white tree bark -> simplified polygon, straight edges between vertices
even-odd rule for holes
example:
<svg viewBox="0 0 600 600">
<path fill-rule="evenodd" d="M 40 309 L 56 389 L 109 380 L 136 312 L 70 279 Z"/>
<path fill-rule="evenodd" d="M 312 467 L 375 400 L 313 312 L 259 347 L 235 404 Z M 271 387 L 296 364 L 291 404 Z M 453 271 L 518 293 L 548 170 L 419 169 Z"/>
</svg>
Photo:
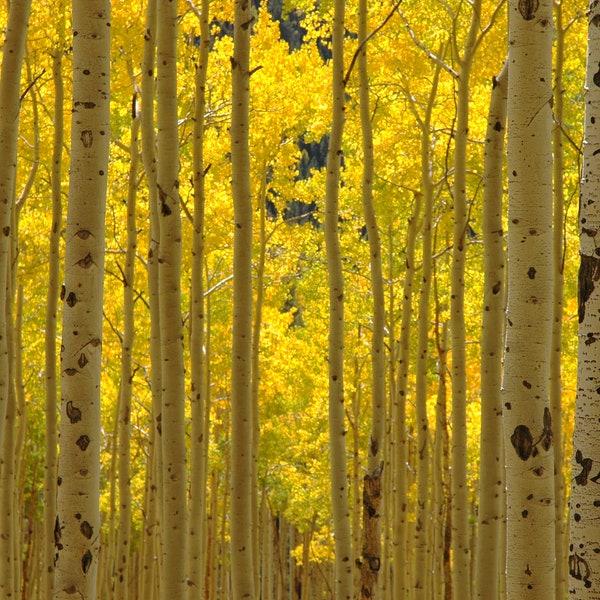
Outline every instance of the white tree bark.
<svg viewBox="0 0 600 600">
<path fill-rule="evenodd" d="M 509 7 L 508 160 L 508 290 L 507 323 L 502 396 L 506 462 L 507 509 L 507 556 L 506 579 L 508 600 L 553 598 L 555 594 L 554 503 L 554 472 L 552 422 L 549 404 L 550 355 L 553 308 L 552 209 L 552 117 L 551 113 L 552 81 L 551 65 L 552 37 L 552 3 L 548 0 L 512 0 Z"/>
<path fill-rule="evenodd" d="M 570 596 L 579 600 L 590 600 L 600 598 L 600 556 L 597 552 L 599 536 L 598 509 L 600 502 L 600 406 L 598 399 L 600 387 L 600 323 L 598 319 L 600 308 L 600 252 L 596 235 L 600 229 L 600 206 L 598 196 L 600 185 L 600 27 L 600 3 L 591 0 L 588 14 L 588 50 L 585 95 L 585 121 L 579 221 L 580 256 L 579 281 L 578 375 L 575 423 L 573 439 L 574 453 L 572 464 L 573 470 L 570 505 L 570 538 L 568 564 L 569 568 L 568 590 Z"/>
<path fill-rule="evenodd" d="M 71 157 L 65 255 L 65 281 L 62 294 L 63 304 L 61 393 L 62 397 L 60 448 L 58 475 L 58 513 L 54 533 L 57 556 L 54 598 L 62 600 L 77 598 L 96 600 L 96 580 L 99 558 L 100 519 L 99 506 L 101 426 L 100 421 L 100 384 L 101 370 L 105 208 L 110 130 L 109 91 L 110 65 L 110 2 L 106 0 L 91 0 L 73 5 L 73 97 L 71 135 Z"/>
</svg>

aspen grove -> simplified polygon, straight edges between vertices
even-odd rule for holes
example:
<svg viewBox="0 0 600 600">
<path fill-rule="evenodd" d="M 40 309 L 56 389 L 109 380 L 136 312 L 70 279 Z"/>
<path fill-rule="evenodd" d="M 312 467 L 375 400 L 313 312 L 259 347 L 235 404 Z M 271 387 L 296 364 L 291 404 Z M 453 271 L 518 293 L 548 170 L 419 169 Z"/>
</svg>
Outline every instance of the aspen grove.
<svg viewBox="0 0 600 600">
<path fill-rule="evenodd" d="M 600 283 L 600 1 L 561 0 L 227 0 L 76 0 L 7 0 L 0 8 L 3 35 L 0 70 L 0 600 L 559 600 L 600 599 Z"/>
</svg>

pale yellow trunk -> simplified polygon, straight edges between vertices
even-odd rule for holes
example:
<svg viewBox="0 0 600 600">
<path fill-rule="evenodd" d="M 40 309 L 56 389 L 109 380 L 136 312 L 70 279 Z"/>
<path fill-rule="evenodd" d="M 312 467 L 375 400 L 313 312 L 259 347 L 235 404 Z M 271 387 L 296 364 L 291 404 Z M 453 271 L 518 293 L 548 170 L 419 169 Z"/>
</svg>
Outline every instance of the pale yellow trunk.
<svg viewBox="0 0 600 600">
<path fill-rule="evenodd" d="M 60 271 L 60 234 L 62 227 L 62 165 L 64 114 L 64 91 L 62 69 L 63 49 L 57 45 L 53 59 L 54 110 L 53 153 L 51 177 L 52 199 L 52 225 L 49 237 L 50 241 L 48 267 L 48 288 L 45 325 L 45 386 L 46 400 L 45 407 L 46 429 L 44 490 L 44 592 L 46 599 L 51 597 L 54 581 L 54 530 L 56 515 L 56 482 L 57 478 L 58 442 L 57 408 L 58 404 L 57 381 L 57 316 L 60 287 L 59 275 Z M 61 13 L 60 18 L 61 29 L 64 29 L 65 16 Z M 65 38 L 61 33 L 59 43 Z"/>
<path fill-rule="evenodd" d="M 596 237 L 600 226 L 600 212 L 597 198 L 600 181 L 600 167 L 598 160 L 600 153 L 600 86 L 596 83 L 600 53 L 600 30 L 596 24 L 600 18 L 600 4 L 591 0 L 588 15 L 588 52 L 585 93 L 585 111 L 583 157 L 579 219 L 580 261 L 578 284 L 579 291 L 578 364 L 576 411 L 573 440 L 572 475 L 570 510 L 570 538 L 568 562 L 569 572 L 568 587 L 570 596 L 579 600 L 592 600 L 600 597 L 600 555 L 597 551 L 600 535 L 598 520 L 598 495 L 600 455 L 600 407 L 598 400 L 600 385 L 600 372 L 597 365 L 600 360 L 600 324 L 597 316 L 600 306 L 600 286 L 598 282 L 600 270 L 600 259 Z"/>
<path fill-rule="evenodd" d="M 507 552 L 506 583 L 508 600 L 555 598 L 555 536 L 553 428 L 561 426 L 552 422 L 549 402 L 550 357 L 553 307 L 552 213 L 552 192 L 551 97 L 552 3 L 548 0 L 532 3 L 512 0 L 509 9 L 508 146 L 508 289 L 507 320 L 502 394 L 506 467 L 507 511 Z"/>
<path fill-rule="evenodd" d="M 64 287 L 61 294 L 63 304 L 61 393 L 62 397 L 57 512 L 54 534 L 57 556 L 54 599 L 69 600 L 74 597 L 95 600 L 99 552 L 100 526 L 99 499 L 101 431 L 100 416 L 100 395 L 104 253 L 104 223 L 110 130 L 109 92 L 110 56 L 110 3 L 105 0 L 94 0 L 84 5 L 76 2 L 73 7 L 73 116 L 71 128 L 71 156 L 66 241 Z"/>
<path fill-rule="evenodd" d="M 484 163 L 484 188 L 482 226 L 482 234 L 484 246 L 484 303 L 482 317 L 481 352 L 481 418 L 479 486 L 478 532 L 474 592 L 475 598 L 490 599 L 490 590 L 496 590 L 494 598 L 498 598 L 498 590 L 502 571 L 503 539 L 500 531 L 504 526 L 505 503 L 504 486 L 504 460 L 502 426 L 502 409 L 500 393 L 503 348 L 502 347 L 505 296 L 504 292 L 505 262 L 502 201 L 503 189 L 504 134 L 506 127 L 507 79 L 507 62 L 498 78 L 493 79 L 490 106 L 488 117 Z"/>
<path fill-rule="evenodd" d="M 161 593 L 164 600 L 184 600 L 187 596 L 187 480 L 185 426 L 185 393 L 181 299 L 181 268 L 182 246 L 181 212 L 179 192 L 179 149 L 178 126 L 177 63 L 178 12 L 176 3 L 165 0 L 158 0 L 157 23 L 157 122 L 158 126 L 157 145 L 158 164 L 156 184 L 158 195 L 158 209 L 160 224 L 158 269 L 159 281 L 159 296 L 162 396 L 161 416 L 162 444 L 162 492 L 163 504 L 162 517 L 163 565 L 161 581 Z"/>
<path fill-rule="evenodd" d="M 344 284 L 338 227 L 339 211 L 339 189 L 345 97 L 343 52 L 345 0 L 335 0 L 334 9 L 332 46 L 333 50 L 333 97 L 332 126 L 327 158 L 325 225 L 325 238 L 329 293 L 329 332 L 328 355 L 329 398 L 330 475 L 334 536 L 335 568 L 334 595 L 337 600 L 350 600 L 353 596 L 352 547 L 348 493 L 344 380 Z"/>
</svg>

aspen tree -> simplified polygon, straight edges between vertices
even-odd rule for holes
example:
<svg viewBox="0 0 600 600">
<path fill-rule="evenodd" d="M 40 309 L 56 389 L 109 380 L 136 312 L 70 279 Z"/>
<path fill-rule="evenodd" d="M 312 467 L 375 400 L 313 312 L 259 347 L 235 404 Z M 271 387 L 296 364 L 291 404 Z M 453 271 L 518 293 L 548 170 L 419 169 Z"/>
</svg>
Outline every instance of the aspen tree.
<svg viewBox="0 0 600 600">
<path fill-rule="evenodd" d="M 561 371 L 565 249 L 565 234 L 564 230 L 565 212 L 564 175 L 563 125 L 564 105 L 564 88 L 563 77 L 566 28 L 563 27 L 562 0 L 553 3 L 555 20 L 553 114 L 554 121 L 552 134 L 553 156 L 553 244 L 554 278 L 553 294 L 554 298 L 554 311 L 552 325 L 552 349 L 550 357 L 550 407 L 553 423 L 562 425 L 562 375 Z M 562 427 L 555 427 L 553 431 L 554 437 L 555 492 L 556 554 L 556 598 L 565 597 L 567 579 L 566 566 L 566 552 L 565 485 L 563 470 L 563 444 Z"/>
<path fill-rule="evenodd" d="M 46 404 L 45 409 L 46 431 L 44 493 L 44 593 L 46 598 L 51 598 L 54 582 L 54 530 L 56 515 L 56 497 L 58 432 L 57 415 L 58 405 L 57 382 L 57 316 L 60 287 L 59 275 L 60 271 L 60 238 L 62 226 L 62 158 L 64 134 L 64 89 L 62 69 L 65 18 L 61 7 L 59 40 L 54 49 L 52 73 L 54 88 L 54 121 L 51 177 L 52 225 L 49 237 L 48 286 L 45 326 L 45 382 Z"/>
<path fill-rule="evenodd" d="M 158 206 L 158 191 L 156 183 L 156 168 L 154 115 L 155 67 L 157 0 L 149 0 L 147 5 L 141 77 L 141 108 L 142 160 L 148 184 L 147 188 L 149 200 L 149 233 L 147 261 L 148 299 L 150 318 L 150 344 L 149 351 L 151 367 L 150 377 L 152 400 L 147 471 L 146 498 L 147 507 L 144 526 L 144 558 L 143 568 L 145 575 L 142 588 L 144 592 L 148 589 L 160 591 L 159 563 L 158 554 L 162 551 L 158 548 L 162 506 L 162 487 L 159 483 L 162 477 L 161 401 L 162 393 L 159 292 L 158 275 L 158 253 L 160 233 Z"/>
<path fill-rule="evenodd" d="M 508 600 L 555 598 L 555 557 L 553 427 L 549 404 L 549 371 L 552 325 L 553 262 L 552 257 L 552 179 L 551 110 L 552 2 L 525 2 L 513 0 L 509 5 L 508 128 L 508 238 L 507 319 L 502 391 L 507 500 L 507 547 L 506 588 Z"/>
<path fill-rule="evenodd" d="M 384 343 L 385 337 L 385 304 L 380 235 L 374 206 L 373 191 L 374 164 L 367 53 L 368 29 L 368 0 L 359 0 L 358 35 L 359 49 L 357 65 L 358 69 L 363 158 L 362 195 L 363 210 L 369 246 L 370 262 L 371 291 L 373 298 L 373 319 L 371 343 L 372 383 L 372 404 L 371 417 L 372 421 L 368 453 L 368 473 L 364 476 L 363 505 L 363 531 L 361 567 L 361 597 L 370 598 L 377 595 L 378 576 L 381 563 L 381 528 L 379 506 L 381 502 L 382 488 L 381 481 L 383 465 L 382 455 L 385 414 L 385 390 L 386 360 Z"/>
<path fill-rule="evenodd" d="M 234 0 L 234 48 L 231 60 L 232 80 L 231 152 L 232 172 L 231 184 L 234 209 L 233 311 L 231 395 L 232 436 L 231 441 L 231 575 L 233 600 L 254 599 L 256 595 L 254 575 L 253 502 L 253 462 L 255 458 L 253 452 L 252 360 L 252 208 L 250 178 L 249 129 L 250 63 L 250 36 L 253 19 L 249 0 Z"/>
<path fill-rule="evenodd" d="M 131 426 L 133 367 L 133 345 L 135 340 L 134 301 L 135 266 L 137 246 L 136 201 L 139 160 L 138 137 L 140 126 L 140 119 L 137 109 L 137 98 L 135 93 L 132 104 L 132 118 L 130 148 L 129 147 L 130 165 L 128 181 L 127 214 L 126 220 L 127 236 L 125 263 L 122 271 L 123 281 L 123 330 L 121 344 L 121 368 L 118 409 L 118 459 L 119 519 L 117 537 L 115 569 L 116 570 L 115 595 L 116 600 L 126 600 L 129 596 L 129 579 L 131 556 L 131 472 L 130 468 L 131 454 Z"/>
<path fill-rule="evenodd" d="M 2 159 L 0 163 L 0 228 L 4 233 L 0 238 L 0 307 L 6 304 L 6 286 L 9 263 L 9 241 L 11 222 L 11 214 L 14 201 L 20 104 L 20 79 L 30 14 L 31 0 L 14 0 L 9 4 L 8 21 L 5 32 L 2 62 L 0 74 L 0 155 Z M 5 422 L 4 416 L 7 410 L 8 376 L 8 352 L 4 309 L 0 308 L 0 449 L 1 448 Z"/>
<path fill-rule="evenodd" d="M 158 258 L 162 399 L 161 408 L 162 472 L 162 493 L 163 505 L 162 516 L 163 566 L 161 580 L 161 593 L 164 600 L 184 600 L 187 596 L 187 484 L 185 422 L 185 392 L 183 346 L 183 327 L 181 305 L 181 276 L 182 242 L 181 211 L 179 192 L 179 156 L 177 70 L 177 50 L 178 20 L 177 3 L 167 0 L 157 0 L 157 175 L 156 180 L 160 226 Z"/>
<path fill-rule="evenodd" d="M 61 362 L 61 391 L 62 397 L 57 509 L 54 537 L 57 553 L 54 599 L 70 599 L 76 596 L 88 600 L 96 599 L 96 575 L 98 570 L 100 525 L 99 503 L 101 430 L 100 421 L 100 382 L 101 370 L 105 208 L 110 130 L 109 91 L 110 57 L 110 3 L 104 0 L 73 4 L 73 96 L 71 134 L 71 156 L 66 236 L 65 281 L 62 293 L 63 307 Z"/>
<path fill-rule="evenodd" d="M 205 178 L 207 170 L 204 157 L 204 138 L 206 103 L 206 87 L 210 40 L 209 31 L 209 0 L 203 0 L 199 11 L 195 6 L 200 23 L 200 52 L 195 74 L 196 98 L 195 96 L 193 166 L 194 200 L 194 223 L 192 247 L 192 275 L 190 341 L 191 379 L 191 409 L 192 413 L 191 428 L 191 474 L 190 501 L 190 567 L 189 571 L 190 591 L 190 598 L 197 597 L 204 598 L 206 553 L 206 500 L 208 433 L 205 421 L 205 411 L 210 409 L 206 399 L 204 347 L 205 339 L 204 263 L 205 259 L 204 241 L 205 199 Z"/>
<path fill-rule="evenodd" d="M 452 359 L 452 425 L 451 448 L 452 478 L 451 476 L 453 592 L 459 598 L 467 600 L 471 597 L 470 576 L 469 511 L 467 478 L 467 428 L 466 411 L 467 407 L 465 302 L 466 233 L 468 225 L 467 175 L 467 153 L 469 126 L 469 99 L 471 70 L 480 35 L 481 0 L 475 0 L 471 5 L 471 20 L 463 52 L 459 59 L 459 70 L 457 74 L 456 127 L 454 138 L 454 179 L 452 189 L 454 208 L 453 237 L 452 246 L 450 320 Z"/>
<path fill-rule="evenodd" d="M 344 283 L 339 236 L 339 190 L 345 103 L 344 66 L 344 34 L 345 0 L 335 0 L 334 5 L 332 44 L 333 57 L 332 62 L 333 75 L 332 84 L 333 99 L 331 132 L 327 157 L 325 222 L 324 227 L 329 293 L 329 330 L 328 353 L 329 398 L 330 469 L 335 561 L 334 595 L 337 600 L 350 600 L 353 596 L 352 549 L 348 492 L 344 383 Z"/>
<path fill-rule="evenodd" d="M 489 598 L 491 590 L 499 590 L 503 550 L 501 529 L 504 525 L 504 460 L 502 426 L 502 408 L 500 396 L 502 361 L 502 338 L 504 315 L 504 305 L 505 255 L 503 241 L 502 205 L 503 187 L 504 136 L 506 127 L 507 81 L 507 62 L 498 77 L 493 78 L 490 105 L 487 122 L 484 163 L 484 188 L 482 226 L 482 233 L 484 248 L 484 305 L 482 315 L 481 354 L 481 423 L 480 446 L 478 532 L 476 551 L 476 568 L 474 584 L 474 598 Z"/>
<path fill-rule="evenodd" d="M 415 252 L 416 238 L 419 231 L 418 223 L 421 211 L 421 195 L 417 195 L 412 215 L 408 222 L 405 255 L 405 276 L 404 281 L 398 355 L 398 365 L 397 384 L 393 401 L 393 431 L 395 447 L 393 458 L 395 482 L 392 527 L 392 559 L 394 565 L 392 595 L 400 598 L 405 597 L 408 592 L 406 546 L 408 533 L 407 476 L 408 443 L 406 429 L 406 412 L 409 366 L 409 344 L 412 314 L 412 302 L 415 268 Z M 390 239 L 390 257 L 393 256 L 392 240 Z"/>
<path fill-rule="evenodd" d="M 424 115 L 421 116 L 412 98 L 409 105 L 421 132 L 421 186 L 423 197 L 422 242 L 422 261 L 419 291 L 415 400 L 415 406 L 417 430 L 417 502 L 414 544 L 414 562 L 411 585 L 415 600 L 423 598 L 428 591 L 426 577 L 430 570 L 428 566 L 430 551 L 428 540 L 430 514 L 429 505 L 429 476 L 430 462 L 429 455 L 430 435 L 427 408 L 428 347 L 429 343 L 430 309 L 430 296 L 432 273 L 432 231 L 434 192 L 431 141 L 431 119 L 438 86 L 441 67 L 437 64 Z"/>
<path fill-rule="evenodd" d="M 598 75 L 598 66 L 600 62 L 600 3 L 590 0 L 588 16 L 588 40 L 585 91 L 585 113 L 581 191 L 578 223 L 580 261 L 578 281 L 579 304 L 577 393 L 575 421 L 573 438 L 572 477 L 570 505 L 570 537 L 568 563 L 569 570 L 568 589 L 569 596 L 581 600 L 590 600 L 600 597 L 600 556 L 597 552 L 599 532 L 597 516 L 600 499 L 598 492 L 598 475 L 600 460 L 600 450 L 598 443 L 600 432 L 600 406 L 598 402 L 598 391 L 600 387 L 600 374 L 598 369 L 600 326 L 598 315 L 600 308 L 600 287 L 598 283 L 600 260 L 596 235 L 600 227 L 600 213 L 597 196 L 600 183 L 600 114 L 600 83 Z"/>
</svg>

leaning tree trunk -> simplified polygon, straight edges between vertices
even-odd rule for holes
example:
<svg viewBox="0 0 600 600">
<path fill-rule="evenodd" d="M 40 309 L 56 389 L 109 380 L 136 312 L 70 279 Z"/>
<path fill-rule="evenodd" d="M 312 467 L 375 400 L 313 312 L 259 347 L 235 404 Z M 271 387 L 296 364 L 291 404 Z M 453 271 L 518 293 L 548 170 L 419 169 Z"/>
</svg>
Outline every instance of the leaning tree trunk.
<svg viewBox="0 0 600 600">
<path fill-rule="evenodd" d="M 62 398 L 57 512 L 54 534 L 57 553 L 54 599 L 69 600 L 75 597 L 90 600 L 96 599 L 96 578 L 99 560 L 100 517 L 99 504 L 101 430 L 100 413 L 100 391 L 102 340 L 105 213 L 110 125 L 109 95 L 110 57 L 110 2 L 106 0 L 91 0 L 85 4 L 73 3 L 73 95 L 71 135 L 71 156 L 66 238 L 64 286 L 61 295 L 63 302 L 61 394 Z"/>
<path fill-rule="evenodd" d="M 569 594 L 578 600 L 592 600 L 600 597 L 600 555 L 598 551 L 598 512 L 600 476 L 600 407 L 598 400 L 600 385 L 600 373 L 598 366 L 600 359 L 600 324 L 597 317 L 600 306 L 600 257 L 598 253 L 597 234 L 600 229 L 600 207 L 597 196 L 600 183 L 600 84 L 598 80 L 598 66 L 600 62 L 600 2 L 591 0 L 588 15 L 588 51 L 585 93 L 585 117 L 579 224 L 580 253 L 579 284 L 578 374 L 575 425 L 573 439 L 574 449 L 570 512 L 569 578 L 568 583 Z"/>
<path fill-rule="evenodd" d="M 251 198 L 249 141 L 250 40 L 251 22 L 250 3 L 246 0 L 235 0 L 234 47 L 232 61 L 232 110 L 231 131 L 232 191 L 234 209 L 233 322 L 231 392 L 232 416 L 231 465 L 231 560 L 233 600 L 254 599 L 256 595 L 254 574 L 253 501 L 253 460 L 252 351 L 252 257 L 253 214 Z"/>
<path fill-rule="evenodd" d="M 549 401 L 550 356 L 553 308 L 552 215 L 552 147 L 551 140 L 552 118 L 551 108 L 552 88 L 552 1 L 542 0 L 538 3 L 511 0 L 509 10 L 508 146 L 508 294 L 506 336 L 502 394 L 506 465 L 507 511 L 507 555 L 506 580 L 508 600 L 555 598 L 554 473 L 552 422 Z"/>
</svg>

